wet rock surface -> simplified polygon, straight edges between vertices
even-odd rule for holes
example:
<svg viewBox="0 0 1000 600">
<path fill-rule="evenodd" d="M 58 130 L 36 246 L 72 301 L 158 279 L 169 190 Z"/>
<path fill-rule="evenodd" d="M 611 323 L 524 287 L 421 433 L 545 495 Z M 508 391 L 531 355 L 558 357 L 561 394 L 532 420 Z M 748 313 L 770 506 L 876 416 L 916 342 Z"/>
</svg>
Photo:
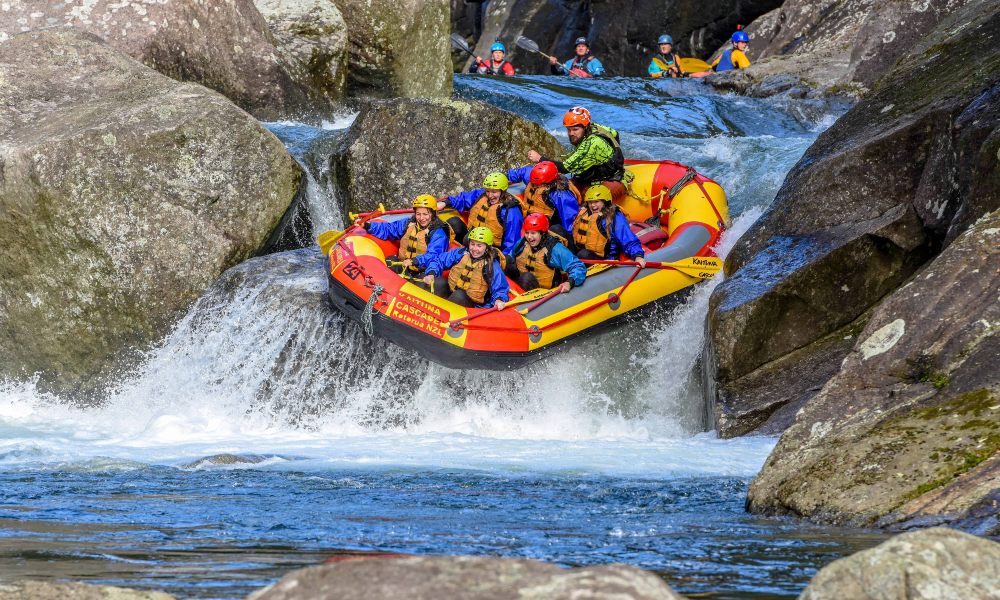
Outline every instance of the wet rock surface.
<svg viewBox="0 0 1000 600">
<path fill-rule="evenodd" d="M 343 15 L 349 30 L 349 61 L 348 90 L 352 95 L 383 97 L 449 97 L 452 90 L 452 65 L 448 39 L 450 31 L 449 4 L 446 0 L 336 0 L 336 4 Z"/>
<path fill-rule="evenodd" d="M 974 3 L 952 16 L 880 83 L 878 89 L 822 134 L 788 175 L 773 204 L 736 245 L 727 260 L 728 279 L 715 290 L 710 305 L 706 379 L 717 382 L 712 394 L 719 423 L 741 412 L 754 412 L 758 422 L 784 403 L 772 396 L 761 414 L 760 391 L 741 395 L 742 379 L 852 323 L 901 284 L 980 216 L 1000 206 L 998 171 L 1000 54 L 997 50 L 1000 12 L 990 6 Z M 822 370 L 808 369 L 809 374 L 787 393 L 776 387 L 775 393 L 790 402 L 801 389 L 820 389 L 826 381 Z M 732 431 L 746 431 L 752 428 L 736 424 Z M 836 365 L 843 354 L 829 357 Z M 785 359 L 783 368 L 796 368 Z"/>
<path fill-rule="evenodd" d="M 0 16 L 0 43 L 19 32 L 47 28 L 70 28 L 93 33 L 112 46 L 164 74 L 179 80 L 199 83 L 221 93 L 258 118 L 271 119 L 312 109 L 323 94 L 309 91 L 309 80 L 297 81 L 291 71 L 309 71 L 297 64 L 291 70 L 283 63 L 267 24 L 251 0 L 232 0 L 225 2 L 202 0 L 143 0 L 122 3 L 111 0 L 97 0 L 90 2 L 36 2 L 28 0 L 12 0 L 4 3 Z"/>
<path fill-rule="evenodd" d="M 376 102 L 365 108 L 357 118 L 333 161 L 341 189 L 336 195 L 348 210 L 374 210 L 381 201 L 388 208 L 408 208 L 413 197 L 425 193 L 441 196 L 481 186 L 485 174 L 527 164 L 526 152 L 532 147 L 547 155 L 562 155 L 566 150 L 544 128 L 515 115 L 477 101 L 427 100 L 414 99 Z"/>
<path fill-rule="evenodd" d="M 899 535 L 875 547 L 833 562 L 820 570 L 800 596 L 798 600 L 872 600 L 890 598 L 905 600 L 922 600 L 992 598 L 1000 596 L 1000 545 L 995 542 L 945 528 L 934 528 L 929 530 Z"/>
<path fill-rule="evenodd" d="M 150 592 L 110 586 L 102 586 L 79 583 L 53 583 L 34 581 L 27 581 L 15 583 L 0 583 L 0 600 L 174 600 L 174 596 L 163 592 Z"/>
<path fill-rule="evenodd" d="M 1000 210 L 981 219 L 914 278 L 879 304 L 837 374 L 797 413 L 794 424 L 786 430 L 748 492 L 748 508 L 754 512 L 791 513 L 836 523 L 910 526 L 952 522 L 974 531 L 995 535 L 1000 533 L 1000 511 L 995 500 L 1000 491 L 997 464 L 1000 458 L 1000 326 Z"/>
<path fill-rule="evenodd" d="M 511 598 L 547 600 L 583 600 L 605 598 L 629 598 L 635 600 L 681 600 L 683 596 L 677 594 L 659 577 L 631 566 L 615 564 L 584 568 L 566 569 L 542 562 L 520 559 L 465 557 L 369 557 L 304 569 L 291 573 L 275 584 L 250 596 L 249 600 L 302 600 L 335 596 L 344 600 L 379 598 L 448 598 L 458 600 L 495 600 Z"/>
<path fill-rule="evenodd" d="M 278 139 L 226 99 L 202 86 L 178 82 L 153 71 L 85 33 L 70 30 L 22 33 L 0 46 L 0 137 L 4 140 L 0 160 L 0 237 L 9 242 L 0 247 L 0 346 L 2 375 L 17 378 L 39 373 L 41 388 L 64 392 L 92 392 L 143 348 L 155 342 L 223 270 L 257 253 L 290 204 L 300 185 L 301 172 Z"/>
</svg>

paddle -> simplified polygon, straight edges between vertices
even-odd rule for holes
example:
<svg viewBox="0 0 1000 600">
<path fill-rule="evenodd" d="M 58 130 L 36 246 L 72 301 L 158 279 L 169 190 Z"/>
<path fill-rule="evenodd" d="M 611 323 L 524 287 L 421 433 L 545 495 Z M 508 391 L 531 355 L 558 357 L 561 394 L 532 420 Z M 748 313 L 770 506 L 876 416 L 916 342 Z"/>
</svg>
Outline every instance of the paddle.
<svg viewBox="0 0 1000 600">
<path fill-rule="evenodd" d="M 706 62 L 697 58 L 689 57 L 691 58 L 680 58 L 679 61 L 681 67 L 685 73 L 691 73 L 711 71 L 711 66 Z"/>
<path fill-rule="evenodd" d="M 384 206 L 380 202 L 378 210 L 365 213 L 347 213 L 352 222 L 360 218 L 362 219 L 353 226 L 342 231 L 330 230 L 318 235 L 317 242 L 323 254 L 328 255 L 333 246 L 345 235 L 354 229 L 354 227 L 361 225 L 370 220 L 383 215 L 412 213 L 414 209 L 405 209 L 389 211 L 385 210 Z"/>
<path fill-rule="evenodd" d="M 465 39 L 457 33 L 451 33 L 451 42 L 453 47 L 466 53 L 470 56 L 475 58 L 475 56 Z"/>
<path fill-rule="evenodd" d="M 672 262 L 646 262 L 645 268 L 672 269 L 680 271 L 686 274 L 704 279 L 710 277 L 719 271 L 723 265 L 723 260 L 713 257 L 694 257 Z M 637 266 L 638 262 L 632 261 L 602 260 L 581 260 L 585 264 L 603 264 L 623 266 Z"/>
<path fill-rule="evenodd" d="M 551 58 L 549 55 L 541 51 L 537 43 L 530 39 L 520 35 L 515 41 L 515 45 L 525 50 L 539 54 L 547 58 Z"/>
</svg>

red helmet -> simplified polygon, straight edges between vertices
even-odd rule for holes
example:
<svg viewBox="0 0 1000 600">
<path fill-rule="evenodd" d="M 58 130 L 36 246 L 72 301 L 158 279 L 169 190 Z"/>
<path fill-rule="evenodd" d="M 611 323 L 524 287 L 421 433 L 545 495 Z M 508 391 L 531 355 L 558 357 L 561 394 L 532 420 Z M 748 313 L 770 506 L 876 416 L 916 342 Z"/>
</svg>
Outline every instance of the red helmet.
<svg viewBox="0 0 1000 600">
<path fill-rule="evenodd" d="M 546 216 L 538 213 L 531 213 L 526 218 L 524 222 L 523 231 L 535 231 L 546 232 L 549 228 L 549 221 Z"/>
<path fill-rule="evenodd" d="M 563 119 L 564 126 L 568 127 L 576 125 L 580 125 L 586 127 L 590 125 L 591 121 L 591 117 L 588 109 L 577 106 L 568 110 Z"/>
<path fill-rule="evenodd" d="M 548 183 L 556 180 L 559 174 L 557 166 L 552 161 L 540 161 L 532 169 L 530 173 L 530 183 L 537 185 Z"/>
</svg>

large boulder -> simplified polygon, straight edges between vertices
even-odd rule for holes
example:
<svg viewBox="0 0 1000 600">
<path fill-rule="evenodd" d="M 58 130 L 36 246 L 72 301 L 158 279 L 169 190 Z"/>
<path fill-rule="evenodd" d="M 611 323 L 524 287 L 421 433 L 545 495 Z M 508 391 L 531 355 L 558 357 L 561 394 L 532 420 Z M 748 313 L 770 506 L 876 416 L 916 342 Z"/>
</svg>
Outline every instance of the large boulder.
<svg viewBox="0 0 1000 600">
<path fill-rule="evenodd" d="M 1000 485 L 1000 341 L 1000 209 L 977 222 L 907 284 L 879 304 L 836 375 L 798 413 L 749 489 L 747 505 L 754 512 L 791 513 L 827 521 L 865 525 L 956 523 L 971 529 L 1000 534 L 1000 508 L 995 504 Z M 984 500 L 993 501 L 992 510 L 969 512 Z"/>
<path fill-rule="evenodd" d="M 330 90 L 324 87 L 314 92 L 309 87 L 316 82 L 310 67 L 285 64 L 282 59 L 292 56 L 292 52 L 278 52 L 267 24 L 251 0 L 230 0 L 223 2 L 204 0 L 146 0 L 139 2 L 118 2 L 114 0 L 96 0 L 85 2 L 48 2 L 36 0 L 10 0 L 4 2 L 0 14 L 0 43 L 16 33 L 39 29 L 67 27 L 93 33 L 127 54 L 164 74 L 179 80 L 199 83 L 221 93 L 260 119 L 270 119 L 311 109 L 319 103 L 321 108 Z M 283 48 L 288 46 L 287 36 L 283 34 Z M 305 79 L 296 81 L 295 74 Z"/>
<path fill-rule="evenodd" d="M 628 598 L 634 600 L 683 600 L 657 575 L 630 566 L 615 564 L 583 568 L 566 569 L 534 560 L 478 557 L 384 557 L 372 556 L 294 571 L 273 585 L 250 596 L 249 600 L 303 600 L 336 596 L 343 600 L 382 598 L 414 599 L 427 598 L 446 598 L 454 600 L 490 600 L 504 598 L 519 598 L 523 600 L 593 600 L 601 598 Z"/>
<path fill-rule="evenodd" d="M 25 581 L 14 583 L 0 583 L 0 600 L 174 600 L 174 596 L 163 592 L 147 591 L 142 591 L 126 588 L 94 585 L 79 583 L 55 583 L 36 581 Z"/>
<path fill-rule="evenodd" d="M 898 535 L 875 547 L 835 561 L 820 570 L 800 596 L 799 600 L 956 600 L 1000 598 L 1000 544 L 967 534 L 943 528 L 933 528 L 923 531 Z"/>
<path fill-rule="evenodd" d="M 347 26 L 342 15 L 332 0 L 255 0 L 255 5 L 266 21 L 275 39 L 280 62 L 286 68 L 293 80 L 304 86 L 308 93 L 323 99 L 326 105 L 331 105 L 343 98 L 347 76 Z"/>
<path fill-rule="evenodd" d="M 337 196 L 349 210 L 372 210 L 382 201 L 388 208 L 406 208 L 414 196 L 423 193 L 443 195 L 481 186 L 484 176 L 494 170 L 504 170 L 525 164 L 527 150 L 534 148 L 547 155 L 559 155 L 565 152 L 559 142 L 542 127 L 515 115 L 478 101 L 432 100 L 413 99 L 375 102 L 364 109 L 355 121 L 337 156 L 333 159 L 341 189 Z"/>
<path fill-rule="evenodd" d="M 751 40 L 748 56 L 753 63 L 750 68 L 713 75 L 708 81 L 717 87 L 757 96 L 767 96 L 782 92 L 803 95 L 846 94 L 858 97 L 874 87 L 875 82 L 895 65 L 896 61 L 954 11 L 962 7 L 969 0 L 923 0 L 919 2 L 873 2 L 869 0 L 788 0 L 780 7 L 760 17 L 746 28 Z M 727 42 L 715 54 L 731 46 Z"/>
<path fill-rule="evenodd" d="M 352 95 L 386 97 L 449 97 L 452 90 L 452 66 L 449 42 L 450 23 L 449 12 L 450 6 L 447 0 L 335 0 L 347 23 L 349 30 L 349 56 L 348 89 Z"/>
<path fill-rule="evenodd" d="M 722 436 L 739 435 L 753 430 L 781 406 L 817 391 L 835 369 L 811 369 L 783 384 L 780 379 L 755 378 L 774 393 L 761 393 L 761 386 L 745 386 L 739 381 L 799 350 L 802 357 L 814 356 L 805 348 L 843 329 L 844 338 L 863 325 L 863 315 L 980 216 L 1000 206 L 1000 100 L 1000 9 L 984 0 L 972 3 L 943 24 L 879 84 L 879 88 L 820 136 L 787 177 L 773 204 L 738 243 L 727 259 L 727 279 L 714 291 L 710 305 L 705 373 Z M 848 347 L 846 343 L 822 360 L 837 366 Z M 784 361 L 782 370 L 792 369 L 797 361 Z M 740 420 L 739 414 L 753 415 L 750 421 Z"/>
<path fill-rule="evenodd" d="M 86 33 L 70 30 L 22 33 L 0 45 L 0 236 L 4 241 L 0 253 L 0 377 L 21 377 L 40 372 L 42 388 L 59 391 L 94 390 L 115 367 L 160 338 L 177 318 L 225 269 L 257 253 L 299 190 L 301 171 L 280 142 L 254 120 L 220 95 L 198 85 L 180 83 L 151 70 Z"/>
<path fill-rule="evenodd" d="M 747 24 L 760 15 L 781 5 L 782 0 L 726 0 L 707 3 L 696 0 L 676 0 L 665 4 L 658 0 L 612 0 L 601 2 L 578 0 L 555 2 L 543 0 L 493 0 L 487 4 L 483 30 L 475 50 L 478 55 L 487 57 L 489 46 L 498 38 L 506 42 L 512 51 L 510 56 L 521 73 L 549 73 L 549 65 L 544 57 L 517 50 L 512 46 L 517 37 L 523 35 L 535 40 L 547 52 L 565 60 L 574 55 L 574 41 L 579 36 L 586 36 L 591 40 L 593 51 L 612 75 L 645 76 L 650 59 L 657 52 L 656 39 L 663 33 L 670 33 L 677 43 L 677 47 L 684 56 L 705 56 L 731 35 L 738 24 Z"/>
</svg>

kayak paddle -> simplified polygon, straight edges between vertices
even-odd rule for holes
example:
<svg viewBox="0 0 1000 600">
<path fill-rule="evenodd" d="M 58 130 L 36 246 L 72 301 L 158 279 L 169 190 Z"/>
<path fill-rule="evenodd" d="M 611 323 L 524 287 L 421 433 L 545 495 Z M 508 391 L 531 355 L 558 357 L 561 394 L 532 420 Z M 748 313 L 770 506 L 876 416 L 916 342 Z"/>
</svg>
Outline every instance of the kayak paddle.
<svg viewBox="0 0 1000 600">
<path fill-rule="evenodd" d="M 466 41 L 460 34 L 456 33 L 451 33 L 451 43 L 454 48 L 462 51 L 466 53 L 470 56 L 474 58 L 475 56 L 470 47 Z"/>
<path fill-rule="evenodd" d="M 548 58 L 551 56 L 541 51 L 537 43 L 530 39 L 520 35 L 515 41 L 515 45 L 525 50 L 539 54 Z"/>
</svg>

